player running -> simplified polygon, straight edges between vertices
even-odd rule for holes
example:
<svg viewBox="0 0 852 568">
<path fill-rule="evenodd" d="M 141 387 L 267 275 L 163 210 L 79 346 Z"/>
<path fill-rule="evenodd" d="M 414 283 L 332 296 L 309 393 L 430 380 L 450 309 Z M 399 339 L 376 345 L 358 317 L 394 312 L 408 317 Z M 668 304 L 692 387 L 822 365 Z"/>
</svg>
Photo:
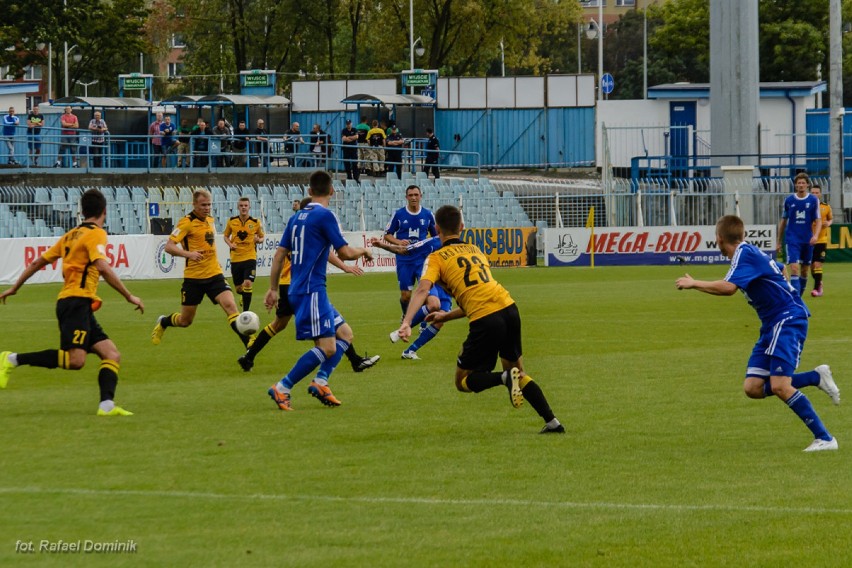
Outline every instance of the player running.
<svg viewBox="0 0 852 568">
<path fill-rule="evenodd" d="M 249 372 L 254 366 L 254 359 L 275 335 L 286 328 L 294 312 L 289 302 L 288 296 L 289 286 L 291 282 L 291 265 L 289 255 L 283 259 L 279 287 L 279 295 L 275 310 L 275 319 L 249 341 L 246 353 L 238 358 L 239 365 L 245 372 Z M 343 323 L 335 329 L 338 337 L 344 336 L 349 338 L 349 346 L 345 353 L 352 367 L 354 372 L 361 372 L 375 365 L 381 359 L 380 355 L 362 357 L 358 355 L 353 342 L 354 334 L 348 324 Z M 347 265 L 334 254 L 330 253 L 327 261 L 344 272 L 358 276 L 363 275 L 363 270 L 355 266 Z M 298 211 L 308 205 L 313 200 L 309 197 L 299 201 L 294 201 L 294 211 Z"/>
<path fill-rule="evenodd" d="M 313 201 L 290 218 L 274 257 L 271 269 L 270 287 L 265 296 L 265 304 L 268 309 L 276 307 L 279 297 L 279 281 L 285 258 L 290 257 L 292 281 L 287 293 L 296 321 L 296 340 L 312 339 L 315 346 L 304 354 L 284 377 L 268 389 L 268 394 L 281 410 L 291 411 L 291 388 L 319 366 L 319 371 L 307 390 L 325 406 L 338 406 L 342 403 L 334 396 L 328 385 L 328 379 L 350 345 L 352 338 L 339 334 L 344 320 L 328 299 L 326 284 L 326 271 L 329 249 L 333 248 L 341 260 L 372 259 L 372 254 L 367 248 L 350 246 L 344 238 L 336 215 L 327 208 L 334 192 L 331 176 L 325 171 L 316 171 L 310 177 L 308 189 Z"/>
<path fill-rule="evenodd" d="M 565 429 L 553 413 L 542 390 L 524 370 L 522 358 L 521 323 L 518 308 L 508 292 L 492 276 L 487 258 L 477 246 L 461 242 L 462 218 L 458 208 L 447 205 L 438 209 L 435 216 L 438 234 L 443 246 L 431 254 L 426 260 L 419 284 L 413 295 L 398 332 L 400 338 L 407 341 L 411 335 L 411 324 L 435 284 L 439 284 L 456 299 L 458 307 L 450 312 L 438 311 L 428 315 L 426 321 L 441 323 L 466 316 L 469 320 L 469 332 L 457 360 L 455 383 L 459 391 L 476 393 L 499 386 L 507 386 L 512 405 L 518 409 L 525 398 L 546 423 L 541 434 L 564 433 Z M 492 372 L 499 354 L 503 372 Z"/>
<path fill-rule="evenodd" d="M 223 235 L 224 241 L 230 250 L 231 272 L 235 287 L 236 293 L 240 295 L 242 302 L 242 311 L 250 310 L 254 282 L 256 274 L 257 262 L 257 244 L 263 242 L 264 234 L 261 222 L 256 218 L 250 215 L 251 204 L 248 197 L 239 197 L 237 204 L 239 214 L 228 219 Z"/>
<path fill-rule="evenodd" d="M 14 353 L 7 351 L 0 353 L 0 388 L 6 388 L 12 369 L 20 365 L 27 365 L 52 369 L 78 370 L 83 368 L 88 353 L 93 352 L 101 358 L 98 375 L 100 399 L 97 416 L 131 416 L 130 412 L 114 404 L 114 398 L 120 365 L 120 354 L 116 346 L 103 330 L 93 314 L 102 306 L 97 291 L 100 276 L 139 311 L 144 314 L 144 306 L 141 299 L 131 294 L 110 266 L 106 256 L 107 232 L 102 228 L 106 218 L 106 199 L 98 189 L 89 189 L 81 196 L 80 203 L 83 222 L 60 238 L 52 247 L 28 265 L 13 286 L 0 294 L 0 303 L 5 304 L 6 298 L 16 294 L 26 281 L 46 266 L 61 259 L 64 284 L 58 296 L 56 312 L 60 330 L 60 348 L 28 353 Z"/>
</svg>

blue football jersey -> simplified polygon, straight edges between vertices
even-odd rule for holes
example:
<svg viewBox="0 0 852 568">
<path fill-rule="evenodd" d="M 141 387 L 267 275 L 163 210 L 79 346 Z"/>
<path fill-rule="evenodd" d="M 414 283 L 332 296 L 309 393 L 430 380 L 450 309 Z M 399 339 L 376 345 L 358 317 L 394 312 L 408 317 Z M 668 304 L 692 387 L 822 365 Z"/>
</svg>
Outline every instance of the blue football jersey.
<svg viewBox="0 0 852 568">
<path fill-rule="evenodd" d="M 336 250 L 348 244 L 341 232 L 339 221 L 333 212 L 317 203 L 311 203 L 291 217 L 278 245 L 291 251 L 291 282 L 288 293 L 295 294 L 307 294 L 325 288 L 327 263 L 329 253 L 332 248 Z"/>
<path fill-rule="evenodd" d="M 428 209 L 421 207 L 417 213 L 411 213 L 405 206 L 396 211 L 386 227 L 385 232 L 400 240 L 407 240 L 413 243 L 424 240 L 437 235 L 436 225 L 433 213 Z M 403 255 L 398 257 L 397 261 L 404 264 L 409 264 L 415 261 L 408 257 L 412 255 Z"/>
<path fill-rule="evenodd" d="M 755 309 L 763 325 L 771 324 L 784 317 L 809 317 L 810 313 L 797 292 L 784 277 L 777 264 L 767 255 L 753 245 L 742 242 L 735 251 L 725 280 L 734 284 L 742 291 L 749 304 Z"/>
<path fill-rule="evenodd" d="M 785 199 L 784 204 L 783 218 L 788 220 L 784 237 L 787 244 L 793 243 L 808 244 L 813 235 L 813 224 L 820 216 L 819 200 L 815 195 L 809 194 L 802 199 L 793 193 Z"/>
</svg>

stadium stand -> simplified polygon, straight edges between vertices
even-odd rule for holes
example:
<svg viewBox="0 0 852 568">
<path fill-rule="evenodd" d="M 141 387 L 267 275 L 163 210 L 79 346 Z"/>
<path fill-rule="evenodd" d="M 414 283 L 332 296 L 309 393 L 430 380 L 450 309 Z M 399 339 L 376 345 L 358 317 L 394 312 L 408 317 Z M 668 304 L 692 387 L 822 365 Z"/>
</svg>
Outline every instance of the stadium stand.
<svg viewBox="0 0 852 568">
<path fill-rule="evenodd" d="M 500 191 L 487 179 L 476 180 L 453 178 L 433 181 L 418 173 L 417 177 L 405 173 L 402 180 L 384 177 L 363 180 L 360 185 L 351 180 L 335 181 L 336 192 L 331 204 L 338 216 L 345 231 L 382 230 L 396 209 L 403 206 L 405 187 L 415 182 L 423 190 L 423 205 L 433 210 L 445 204 L 461 205 L 467 227 L 532 226 L 538 220 L 529 209 L 530 200 L 521 201 L 511 190 Z M 0 187 L 0 238 L 60 235 L 77 222 L 79 197 L 88 187 L 17 187 Z M 185 186 L 175 187 L 105 186 L 100 188 L 109 202 L 106 228 L 113 234 L 135 234 L 148 232 L 150 228 L 148 204 L 158 203 L 160 218 L 170 219 L 174 223 L 191 209 L 193 187 Z M 243 195 L 253 200 L 252 213 L 261 218 L 272 233 L 279 231 L 292 213 L 292 202 L 307 195 L 307 187 L 300 185 L 243 185 L 209 187 L 213 200 L 213 214 L 219 226 L 223 226 L 225 220 L 236 213 L 236 202 Z M 565 216 L 577 216 L 566 205 Z"/>
</svg>

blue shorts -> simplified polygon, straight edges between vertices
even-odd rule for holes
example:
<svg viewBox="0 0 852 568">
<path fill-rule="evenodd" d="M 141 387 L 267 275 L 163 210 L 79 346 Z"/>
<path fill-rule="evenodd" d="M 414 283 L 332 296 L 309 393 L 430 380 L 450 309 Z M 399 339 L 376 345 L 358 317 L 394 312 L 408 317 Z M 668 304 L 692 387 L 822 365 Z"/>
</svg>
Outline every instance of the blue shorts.
<svg viewBox="0 0 852 568">
<path fill-rule="evenodd" d="M 417 263 L 413 264 L 400 264 L 397 259 L 397 263 L 396 270 L 400 291 L 413 290 L 414 286 L 422 271 L 422 264 Z"/>
<path fill-rule="evenodd" d="M 438 298 L 440 302 L 440 309 L 443 311 L 451 311 L 452 307 L 452 298 L 441 286 L 436 284 L 431 289 L 429 295 Z"/>
<path fill-rule="evenodd" d="M 326 290 L 306 294 L 289 294 L 288 299 L 294 314 L 297 340 L 312 339 L 335 336 L 337 328 L 345 322 L 337 310 L 330 304 Z"/>
<path fill-rule="evenodd" d="M 793 243 L 785 243 L 786 259 L 787 264 L 797 264 L 810 265 L 811 263 L 813 252 L 813 246 L 808 243 Z"/>
<path fill-rule="evenodd" d="M 777 321 L 774 325 L 762 327 L 760 337 L 755 345 L 748 362 L 746 376 L 768 380 L 770 376 L 782 376 L 791 377 L 798 366 L 801 353 L 807 336 L 808 326 L 808 319 L 801 317 L 790 317 Z"/>
</svg>

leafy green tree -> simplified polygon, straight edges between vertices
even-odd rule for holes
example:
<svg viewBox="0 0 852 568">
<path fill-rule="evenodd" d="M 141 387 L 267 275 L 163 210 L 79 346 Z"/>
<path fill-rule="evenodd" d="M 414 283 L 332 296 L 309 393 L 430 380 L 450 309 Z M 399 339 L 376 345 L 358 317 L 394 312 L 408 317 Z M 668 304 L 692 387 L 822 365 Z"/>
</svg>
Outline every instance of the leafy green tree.
<svg viewBox="0 0 852 568">
<path fill-rule="evenodd" d="M 147 45 L 141 34 L 147 15 L 144 0 L 75 0 L 64 5 L 62 0 L 42 0 L 38 2 L 10 3 L 4 13 L 4 22 L 0 28 L 0 43 L 16 48 L 0 53 L 0 65 L 10 65 L 12 75 L 18 77 L 27 65 L 48 65 L 48 51 L 36 49 L 40 43 L 51 44 L 53 49 L 53 73 L 59 86 L 64 82 L 64 45 L 66 41 L 72 55 L 69 59 L 69 83 L 99 81 L 97 92 L 112 94 L 117 92 L 117 74 L 130 68 L 140 52 L 147 52 Z M 80 61 L 75 61 L 74 55 L 80 55 Z M 56 90 L 61 94 L 61 87 Z"/>
</svg>

